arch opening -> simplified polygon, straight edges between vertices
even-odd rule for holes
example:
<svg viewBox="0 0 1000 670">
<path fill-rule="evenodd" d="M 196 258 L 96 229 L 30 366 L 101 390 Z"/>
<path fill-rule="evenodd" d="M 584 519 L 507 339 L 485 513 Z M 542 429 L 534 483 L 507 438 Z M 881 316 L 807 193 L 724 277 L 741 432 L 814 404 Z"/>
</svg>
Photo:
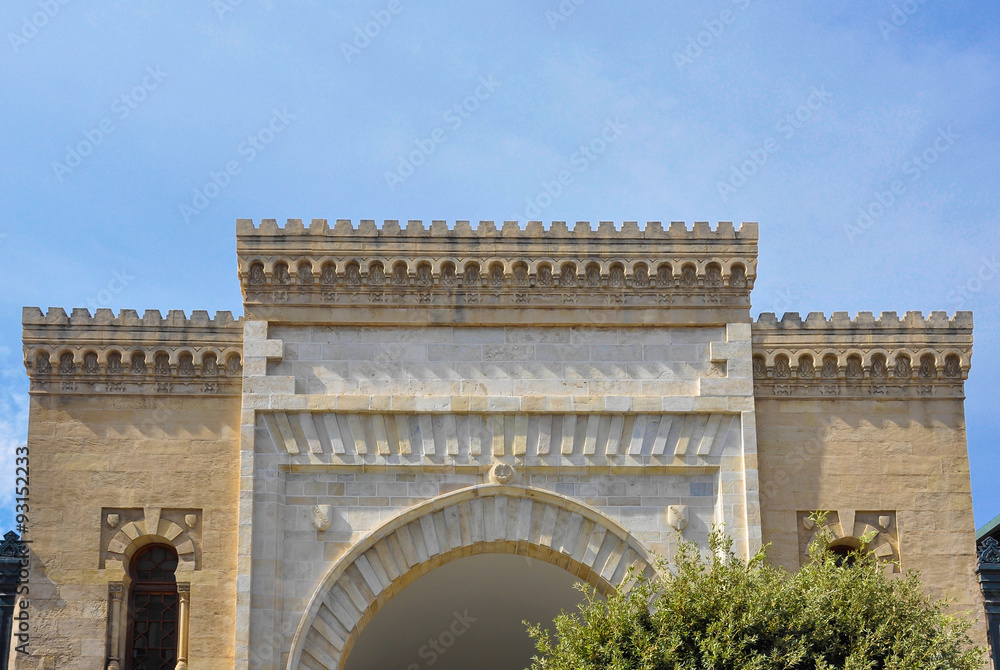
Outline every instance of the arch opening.
<svg viewBox="0 0 1000 670">
<path fill-rule="evenodd" d="M 420 668 L 431 666 L 440 670 L 460 670 L 487 665 L 498 670 L 521 670 L 529 665 L 535 647 L 522 621 L 549 624 L 561 610 L 574 611 L 584 595 L 572 586 L 579 579 L 564 569 L 541 560 L 512 554 L 479 554 L 454 560 L 419 577 L 397 594 L 376 613 L 347 654 L 344 670 L 364 670 L 368 668 Z"/>
<path fill-rule="evenodd" d="M 439 567 L 469 556 L 513 554 L 518 560 L 537 559 L 593 585 L 605 594 L 625 583 L 631 570 L 652 576 L 655 564 L 646 548 L 617 523 L 585 504 L 547 491 L 517 486 L 491 484 L 472 487 L 438 497 L 403 513 L 381 526 L 335 563 L 310 599 L 296 632 L 287 666 L 290 670 L 302 668 L 340 670 L 369 625 L 383 607 L 417 579 Z"/>
</svg>

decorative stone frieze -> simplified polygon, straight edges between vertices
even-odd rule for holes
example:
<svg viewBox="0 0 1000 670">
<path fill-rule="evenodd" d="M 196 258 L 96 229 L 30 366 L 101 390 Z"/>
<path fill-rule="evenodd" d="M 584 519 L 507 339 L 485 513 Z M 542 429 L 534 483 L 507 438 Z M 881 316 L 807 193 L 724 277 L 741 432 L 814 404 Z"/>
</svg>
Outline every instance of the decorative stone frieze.
<svg viewBox="0 0 1000 670">
<path fill-rule="evenodd" d="M 99 309 L 92 317 L 87 309 L 74 309 L 69 317 L 61 308 L 52 308 L 44 315 L 39 308 L 27 307 L 23 309 L 24 361 L 30 379 L 32 393 L 167 395 L 239 395 L 242 381 L 242 319 L 234 319 L 230 312 L 218 312 L 213 320 L 206 311 L 194 311 L 189 319 L 179 310 L 170 311 L 165 319 L 157 310 L 149 310 L 141 317 L 133 310 L 122 310 L 117 317 L 109 309 Z"/>
<path fill-rule="evenodd" d="M 554 222 L 547 231 L 540 222 L 529 222 L 524 230 L 515 222 L 505 222 L 499 231 L 493 221 L 482 221 L 474 231 L 469 221 L 458 221 L 452 229 L 439 220 L 426 229 L 421 221 L 409 221 L 404 229 L 395 221 L 386 221 L 378 228 L 373 221 L 361 221 L 358 228 L 341 219 L 332 229 L 325 219 L 314 219 L 307 229 L 299 219 L 289 219 L 283 230 L 267 218 L 256 228 L 250 220 L 237 221 L 237 243 L 240 276 L 247 316 L 256 319 L 292 318 L 299 323 L 325 322 L 377 324 L 462 322 L 466 324 L 545 323 L 721 323 L 746 321 L 757 262 L 757 224 L 745 222 L 738 230 L 725 221 L 712 230 L 707 223 L 695 223 L 692 230 L 676 221 L 665 230 L 660 222 L 650 222 L 641 230 L 636 222 L 625 222 L 619 231 L 612 222 L 602 222 L 595 231 L 588 222 L 578 222 L 572 230 L 563 222 Z"/>
<path fill-rule="evenodd" d="M 528 466 L 570 468 L 614 465 L 618 467 L 666 466 L 682 468 L 715 464 L 727 444 L 735 449 L 740 443 L 740 415 L 735 413 L 647 414 L 508 414 L 350 413 L 261 412 L 260 425 L 277 451 L 300 457 L 291 461 L 293 465 L 309 466 L 319 463 L 366 466 L 372 465 L 482 467 L 492 464 L 495 458 L 512 458 Z"/>
<path fill-rule="evenodd" d="M 812 313 L 803 321 L 798 313 L 786 313 L 779 322 L 773 313 L 762 313 L 752 328 L 754 392 L 757 397 L 885 397 L 889 398 L 962 397 L 971 362 L 973 321 L 971 312 L 958 312 L 950 320 L 944 312 L 933 312 L 926 320 L 920 312 L 908 312 L 900 319 L 895 312 L 885 312 L 876 320 L 871 312 L 861 312 L 852 321 L 846 312 L 835 312 L 828 321 L 822 313 Z"/>
</svg>

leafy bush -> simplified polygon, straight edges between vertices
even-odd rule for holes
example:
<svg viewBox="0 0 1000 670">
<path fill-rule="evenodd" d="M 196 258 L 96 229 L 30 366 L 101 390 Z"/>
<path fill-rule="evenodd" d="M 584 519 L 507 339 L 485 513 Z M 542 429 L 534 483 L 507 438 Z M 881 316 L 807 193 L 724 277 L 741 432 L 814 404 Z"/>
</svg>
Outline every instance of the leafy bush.
<svg viewBox="0 0 1000 670">
<path fill-rule="evenodd" d="M 528 625 L 539 655 L 534 656 L 531 670 L 973 670 L 982 667 L 982 649 L 973 648 L 967 633 L 971 622 L 946 613 L 947 604 L 928 599 L 916 574 L 885 576 L 884 563 L 866 551 L 854 552 L 845 560 L 826 549 L 828 537 L 819 536 L 810 547 L 810 562 L 794 574 L 768 564 L 764 549 L 747 562 L 734 555 L 731 541 L 718 531 L 711 536 L 711 559 L 703 558 L 696 545 L 683 542 L 673 560 L 660 566 L 660 576 L 653 579 L 631 576 L 632 589 L 602 599 L 588 586 L 578 585 L 587 594 L 578 614 L 564 612 L 554 620 L 556 639 L 539 625 Z"/>
</svg>

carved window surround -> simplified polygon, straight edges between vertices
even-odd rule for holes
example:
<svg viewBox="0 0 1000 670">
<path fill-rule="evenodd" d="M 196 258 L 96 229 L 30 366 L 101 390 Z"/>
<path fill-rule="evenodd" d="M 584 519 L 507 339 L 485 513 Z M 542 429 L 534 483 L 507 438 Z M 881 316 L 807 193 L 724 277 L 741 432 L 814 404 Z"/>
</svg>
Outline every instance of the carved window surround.
<svg viewBox="0 0 1000 670">
<path fill-rule="evenodd" d="M 126 621 L 131 581 L 127 568 L 135 552 L 141 547 L 155 543 L 171 545 L 178 555 L 178 565 L 176 571 L 179 601 L 178 620 L 178 659 L 177 670 L 185 670 L 187 666 L 190 595 L 190 581 L 180 581 L 200 570 L 202 514 L 201 509 L 177 509 L 150 507 L 145 509 L 131 508 L 102 508 L 99 569 L 108 570 L 109 582 L 108 657 L 107 670 L 120 670 L 123 664 L 122 656 L 125 652 L 127 631 Z"/>
<path fill-rule="evenodd" d="M 241 282 L 248 316 L 259 319 L 294 312 L 298 322 L 329 321 L 332 308 L 339 323 L 432 323 L 448 320 L 443 313 L 461 309 L 464 323 L 510 323 L 512 319 L 550 323 L 603 323 L 613 317 L 601 316 L 611 309 L 617 322 L 649 323 L 651 310 L 656 310 L 659 322 L 693 323 L 745 321 L 757 265 L 757 224 L 745 224 L 737 231 L 731 223 L 720 223 L 714 231 L 705 223 L 695 223 L 693 230 L 675 221 L 666 231 L 659 222 L 650 222 L 641 230 L 636 222 L 625 222 L 620 229 L 605 221 L 594 231 L 588 222 L 578 223 L 572 231 L 561 221 L 544 230 L 540 222 L 529 222 L 525 229 L 507 221 L 500 230 L 490 221 L 481 222 L 475 231 L 469 222 L 458 221 L 452 229 L 443 222 L 433 222 L 428 231 L 420 221 L 410 221 L 403 230 L 396 221 L 385 221 L 380 229 L 371 221 L 362 221 L 357 229 L 348 221 L 340 221 L 331 229 L 324 219 L 315 219 L 307 230 L 300 220 L 290 219 L 283 230 L 272 220 L 263 220 L 258 229 L 248 219 L 237 222 L 237 242 Z M 537 316 L 533 310 L 548 310 Z"/>
<path fill-rule="evenodd" d="M 823 526 L 831 537 L 833 545 L 844 544 L 853 549 L 859 548 L 863 539 L 867 541 L 865 548 L 885 563 L 885 574 L 898 573 L 900 556 L 895 511 L 859 511 L 846 509 L 828 512 Z M 799 549 L 800 565 L 804 565 L 808 558 L 808 547 L 820 530 L 811 517 L 814 512 L 808 511 L 799 511 L 797 515 L 799 538 Z"/>
</svg>

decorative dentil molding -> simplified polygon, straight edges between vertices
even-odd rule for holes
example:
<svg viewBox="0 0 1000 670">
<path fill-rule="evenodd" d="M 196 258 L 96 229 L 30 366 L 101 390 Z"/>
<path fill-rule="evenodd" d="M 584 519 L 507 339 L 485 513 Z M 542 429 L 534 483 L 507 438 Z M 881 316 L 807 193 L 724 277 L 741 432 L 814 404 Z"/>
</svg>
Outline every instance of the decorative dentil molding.
<svg viewBox="0 0 1000 670">
<path fill-rule="evenodd" d="M 846 312 L 836 312 L 828 319 L 821 313 L 812 313 L 803 321 L 798 313 L 787 313 L 779 322 L 773 313 L 763 313 L 752 326 L 754 388 L 756 397 L 885 397 L 908 398 L 935 397 L 962 397 L 971 364 L 973 319 L 971 312 L 957 312 L 950 320 L 945 312 L 933 312 L 926 318 L 919 312 L 908 312 L 901 318 L 894 312 L 884 312 L 877 320 L 871 312 L 860 312 L 852 321 Z"/>
<path fill-rule="evenodd" d="M 437 220 L 427 230 L 420 221 L 411 221 L 402 229 L 397 221 L 386 221 L 378 228 L 373 221 L 362 221 L 357 228 L 341 219 L 332 229 L 325 219 L 315 219 L 307 229 L 298 219 L 290 219 L 282 230 L 274 220 L 264 219 L 258 229 L 249 219 L 237 221 L 237 246 L 246 313 L 258 319 L 312 305 L 340 311 L 349 320 L 371 323 L 372 319 L 405 322 L 443 319 L 433 311 L 461 309 L 464 323 L 486 318 L 483 310 L 560 309 L 549 318 L 561 322 L 591 322 L 594 310 L 658 309 L 685 310 L 746 310 L 757 269 L 757 225 L 745 222 L 738 230 L 725 221 L 712 230 L 707 223 L 697 223 L 689 230 L 683 222 L 674 222 L 666 229 L 658 222 L 650 222 L 641 230 L 636 222 L 625 222 L 619 230 L 612 222 L 601 222 L 595 231 L 588 222 L 578 222 L 572 231 L 564 222 L 553 222 L 547 231 L 540 222 L 529 222 L 524 229 L 515 222 L 505 222 L 499 230 L 492 221 L 481 221 L 475 231 L 468 221 L 458 221 L 453 228 Z"/>
<path fill-rule="evenodd" d="M 158 311 L 148 309 L 141 318 L 135 310 L 122 310 L 117 317 L 109 309 L 100 309 L 92 316 L 87 309 L 74 309 L 69 317 L 61 308 L 50 308 L 46 314 L 34 306 L 23 309 L 24 364 L 31 379 L 31 393 L 179 395 L 239 395 L 242 381 L 242 319 L 234 319 L 230 312 L 218 312 L 213 320 L 206 311 L 194 311 L 189 319 L 180 310 L 170 311 L 165 319 Z"/>
</svg>

